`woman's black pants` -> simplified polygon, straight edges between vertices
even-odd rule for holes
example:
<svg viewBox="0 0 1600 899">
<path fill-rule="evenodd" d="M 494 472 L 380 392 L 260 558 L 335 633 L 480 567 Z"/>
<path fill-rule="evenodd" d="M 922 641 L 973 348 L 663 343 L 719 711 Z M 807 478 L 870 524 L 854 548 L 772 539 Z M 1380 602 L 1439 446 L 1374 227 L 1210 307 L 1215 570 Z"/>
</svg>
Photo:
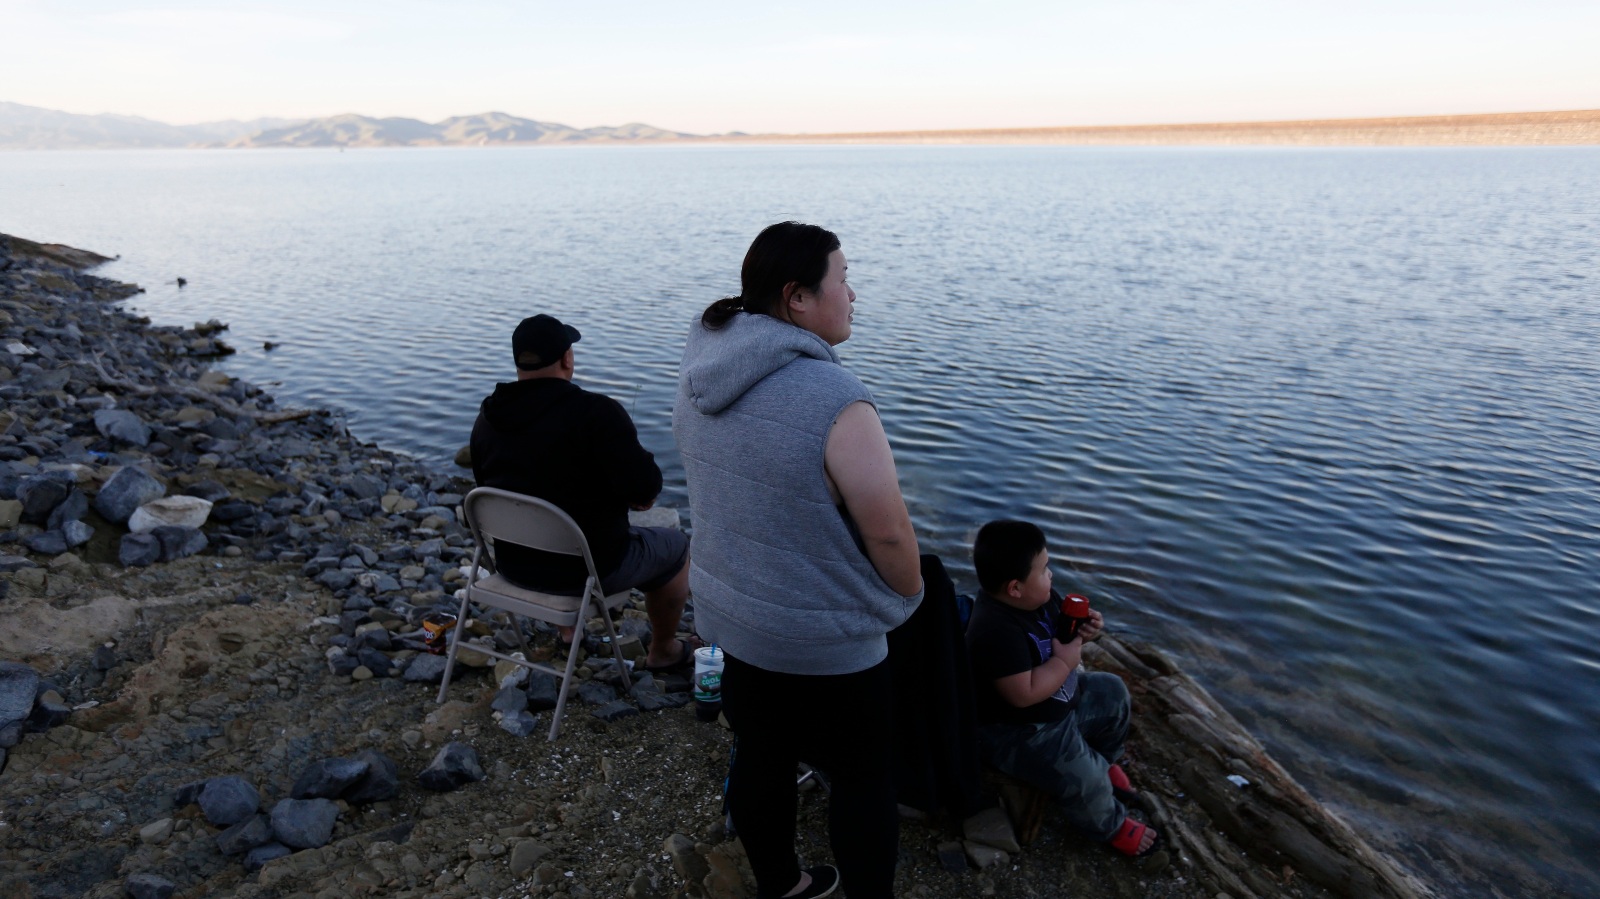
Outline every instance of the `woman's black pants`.
<svg viewBox="0 0 1600 899">
<path fill-rule="evenodd" d="M 723 709 L 737 738 L 727 792 L 730 814 L 756 877 L 758 899 L 776 899 L 795 887 L 801 874 L 796 852 L 797 768 L 802 760 L 822 770 L 830 779 L 829 836 L 842 887 L 852 899 L 891 899 L 898 848 L 899 821 L 893 774 L 892 678 L 887 660 L 862 672 L 840 675 L 792 675 L 765 670 L 727 655 L 722 684 Z"/>
</svg>

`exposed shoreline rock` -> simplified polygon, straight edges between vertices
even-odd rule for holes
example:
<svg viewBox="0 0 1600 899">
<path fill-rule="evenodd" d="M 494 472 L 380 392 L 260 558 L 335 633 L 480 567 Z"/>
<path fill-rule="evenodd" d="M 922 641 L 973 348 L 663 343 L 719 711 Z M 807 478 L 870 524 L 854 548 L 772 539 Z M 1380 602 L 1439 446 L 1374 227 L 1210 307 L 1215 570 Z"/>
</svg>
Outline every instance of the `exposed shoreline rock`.
<svg viewBox="0 0 1600 899">
<path fill-rule="evenodd" d="M 554 684 L 462 651 L 445 704 L 434 703 L 445 660 L 429 653 L 420 619 L 434 611 L 455 611 L 471 542 L 455 511 L 469 483 L 355 439 L 336 419 L 314 410 L 282 410 L 262 391 L 207 368 L 221 324 L 161 328 L 106 304 L 137 291 L 74 269 L 104 257 L 0 238 L 0 613 L 0 871 L 0 895 L 22 897 L 156 895 L 317 895 L 631 897 L 754 895 L 740 843 L 726 839 L 720 796 L 732 737 L 719 726 L 696 721 L 682 677 L 640 677 L 632 699 L 619 698 L 619 676 L 592 643 L 557 743 L 545 742 Z M 1132 772 L 1150 814 L 1173 841 L 1168 866 L 1140 866 L 1083 841 L 1048 813 L 1038 840 L 1019 848 L 1003 815 L 966 823 L 926 817 L 904 823 L 899 893 L 915 897 L 1103 895 L 1136 897 L 1417 896 L 1427 892 L 1308 797 L 1204 691 L 1153 650 L 1107 639 L 1089 657 L 1129 681 L 1136 703 Z M 808 861 L 826 858 L 825 802 L 802 795 L 801 846 Z M 485 616 L 468 621 L 466 638 L 510 652 L 520 645 L 507 620 Z M 649 633 L 639 597 L 617 625 L 630 651 Z M 548 627 L 532 627 L 531 654 L 548 660 L 555 646 Z"/>
</svg>

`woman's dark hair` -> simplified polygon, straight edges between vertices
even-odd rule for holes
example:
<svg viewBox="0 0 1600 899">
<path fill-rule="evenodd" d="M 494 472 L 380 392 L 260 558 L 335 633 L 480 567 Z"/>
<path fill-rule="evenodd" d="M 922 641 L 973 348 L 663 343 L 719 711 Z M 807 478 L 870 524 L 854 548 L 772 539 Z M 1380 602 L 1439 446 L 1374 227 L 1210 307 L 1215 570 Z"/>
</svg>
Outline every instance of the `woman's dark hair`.
<svg viewBox="0 0 1600 899">
<path fill-rule="evenodd" d="M 834 233 L 818 226 L 789 221 L 771 225 L 762 230 L 749 247 L 741 268 L 741 295 L 719 300 L 707 307 L 702 316 L 703 325 L 713 330 L 721 327 L 740 311 L 776 316 L 783 301 L 783 289 L 787 284 L 796 283 L 807 290 L 816 291 L 827 273 L 830 254 L 842 245 Z"/>
<path fill-rule="evenodd" d="M 1032 523 L 1013 520 L 996 520 L 985 524 L 978 532 L 973 545 L 973 560 L 980 586 L 985 593 L 998 596 L 1003 593 L 1007 584 L 1014 580 L 1025 580 L 1030 574 L 1034 560 L 1046 547 L 1046 537 L 1042 530 Z"/>
</svg>

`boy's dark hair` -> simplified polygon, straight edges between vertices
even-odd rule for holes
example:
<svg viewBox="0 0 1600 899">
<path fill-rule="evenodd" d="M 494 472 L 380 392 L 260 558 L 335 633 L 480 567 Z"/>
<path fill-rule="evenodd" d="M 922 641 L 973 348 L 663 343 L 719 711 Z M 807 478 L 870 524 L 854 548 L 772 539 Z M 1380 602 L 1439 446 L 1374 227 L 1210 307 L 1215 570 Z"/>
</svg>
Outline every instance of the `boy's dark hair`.
<svg viewBox="0 0 1600 899">
<path fill-rule="evenodd" d="M 1029 522 L 1014 520 L 996 520 L 985 524 L 978 532 L 973 545 L 973 560 L 981 589 L 987 594 L 1000 595 L 1011 580 L 1025 580 L 1029 574 L 1034 560 L 1046 547 L 1046 536 L 1040 528 Z"/>
</svg>

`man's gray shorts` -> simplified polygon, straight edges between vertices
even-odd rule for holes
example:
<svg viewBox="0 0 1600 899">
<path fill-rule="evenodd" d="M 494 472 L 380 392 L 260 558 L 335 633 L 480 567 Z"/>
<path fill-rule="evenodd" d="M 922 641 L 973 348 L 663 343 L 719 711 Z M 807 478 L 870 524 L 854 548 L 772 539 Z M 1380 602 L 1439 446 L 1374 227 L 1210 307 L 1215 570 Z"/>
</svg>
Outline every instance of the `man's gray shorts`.
<svg viewBox="0 0 1600 899">
<path fill-rule="evenodd" d="M 648 592 L 666 585 L 686 564 L 690 538 L 682 531 L 675 528 L 647 528 L 631 526 L 629 542 L 617 567 L 601 577 L 603 593 L 610 595 L 632 589 Z"/>
</svg>

